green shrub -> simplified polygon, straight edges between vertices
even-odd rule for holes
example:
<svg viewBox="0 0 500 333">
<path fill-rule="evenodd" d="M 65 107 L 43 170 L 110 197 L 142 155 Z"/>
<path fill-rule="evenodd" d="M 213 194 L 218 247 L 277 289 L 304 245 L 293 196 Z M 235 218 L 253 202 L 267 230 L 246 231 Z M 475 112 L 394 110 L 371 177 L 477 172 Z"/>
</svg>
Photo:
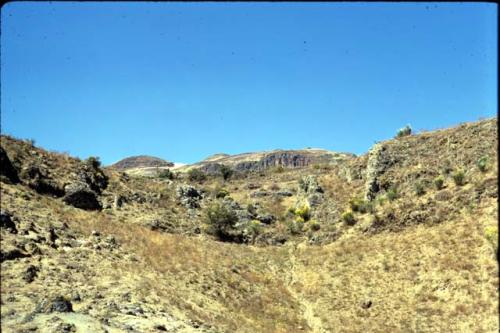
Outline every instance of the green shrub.
<svg viewBox="0 0 500 333">
<path fill-rule="evenodd" d="M 237 215 L 234 211 L 219 203 L 214 203 L 206 209 L 206 215 L 207 223 L 209 226 L 209 232 L 217 236 L 221 239 L 224 239 L 228 237 L 234 229 L 238 219 Z"/>
<path fill-rule="evenodd" d="M 425 190 L 424 184 L 421 182 L 417 182 L 414 187 L 415 193 L 417 196 L 421 196 L 425 194 L 426 191 Z"/>
<path fill-rule="evenodd" d="M 479 158 L 477 162 L 477 166 L 481 172 L 483 172 L 487 171 L 488 167 L 488 160 L 487 156 L 482 156 L 484 157 Z"/>
<path fill-rule="evenodd" d="M 344 223 L 348 225 L 354 225 L 356 222 L 356 220 L 352 211 L 347 211 L 343 213 L 341 217 Z"/>
<path fill-rule="evenodd" d="M 457 186 L 463 186 L 465 183 L 465 172 L 462 170 L 456 170 L 452 175 L 452 177 L 454 181 Z"/>
<path fill-rule="evenodd" d="M 411 135 L 412 131 L 410 125 L 406 125 L 405 127 L 398 130 L 396 136 L 396 138 L 398 138 Z"/>
<path fill-rule="evenodd" d="M 352 198 L 349 202 L 350 207 L 353 212 L 358 212 L 362 213 L 373 212 L 373 206 L 372 202 L 363 199 L 358 197 L 354 197 L 356 198 Z"/>
<path fill-rule="evenodd" d="M 205 173 L 199 169 L 190 169 L 188 172 L 188 178 L 190 181 L 203 182 L 207 177 Z"/>
<path fill-rule="evenodd" d="M 393 186 L 391 186 L 387 191 L 386 195 L 388 200 L 392 201 L 396 200 L 399 196 L 397 189 L 397 187 Z"/>
<path fill-rule="evenodd" d="M 294 215 L 295 215 L 301 218 L 305 221 L 308 221 L 310 217 L 310 207 L 308 203 L 305 203 L 301 205 L 301 206 L 294 209 Z"/>
<path fill-rule="evenodd" d="M 86 164 L 91 166 L 92 168 L 97 169 L 101 166 L 101 163 L 99 157 L 91 156 L 85 160 L 85 162 Z"/>
<path fill-rule="evenodd" d="M 224 180 L 228 180 L 233 174 L 233 170 L 229 167 L 225 165 L 221 165 L 219 171 Z"/>
<path fill-rule="evenodd" d="M 489 226 L 484 229 L 484 234 L 486 238 L 490 243 L 494 249 L 498 256 L 498 227 L 496 226 Z"/>
<path fill-rule="evenodd" d="M 216 191 L 216 195 L 215 195 L 217 199 L 223 198 L 229 195 L 229 193 L 226 189 L 222 188 Z"/>
<path fill-rule="evenodd" d="M 166 179 L 173 180 L 174 178 L 174 173 L 169 170 L 171 169 L 163 169 L 158 175 L 158 177 L 162 179 Z"/>
<path fill-rule="evenodd" d="M 261 233 L 262 227 L 261 229 L 261 224 L 260 222 L 256 220 L 252 220 L 252 221 L 248 223 L 244 230 L 244 234 L 248 242 L 249 241 L 254 241 L 257 236 Z"/>
<path fill-rule="evenodd" d="M 300 233 L 303 231 L 304 225 L 304 220 L 302 217 L 298 216 L 293 220 L 288 222 L 287 225 L 288 230 L 290 233 L 295 235 Z"/>
<path fill-rule="evenodd" d="M 437 190 L 441 190 L 444 186 L 444 178 L 443 176 L 439 176 L 435 178 L 433 182 Z"/>
<path fill-rule="evenodd" d="M 315 231 L 321 230 L 319 229 L 321 228 L 319 223 L 315 220 L 310 220 L 309 222 L 309 226 L 310 230 Z"/>
</svg>

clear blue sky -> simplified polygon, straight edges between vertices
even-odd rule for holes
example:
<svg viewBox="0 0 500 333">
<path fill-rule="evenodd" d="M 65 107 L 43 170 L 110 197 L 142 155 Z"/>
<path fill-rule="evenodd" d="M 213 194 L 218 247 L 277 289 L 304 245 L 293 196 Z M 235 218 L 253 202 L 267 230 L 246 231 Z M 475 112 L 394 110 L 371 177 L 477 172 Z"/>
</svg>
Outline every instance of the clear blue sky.
<svg viewBox="0 0 500 333">
<path fill-rule="evenodd" d="M 376 141 L 387 139 L 408 122 L 415 130 L 440 128 L 497 115 L 497 8 L 495 4 L 447 3 L 90 3 L 12 2 L 1 8 L 1 117 L 2 133 L 36 140 L 37 145 L 50 150 L 65 151 L 83 158 L 97 154 L 106 165 L 130 155 L 147 154 L 178 162 L 194 162 L 216 152 L 235 153 L 263 150 L 312 147 L 363 154 Z"/>
</svg>

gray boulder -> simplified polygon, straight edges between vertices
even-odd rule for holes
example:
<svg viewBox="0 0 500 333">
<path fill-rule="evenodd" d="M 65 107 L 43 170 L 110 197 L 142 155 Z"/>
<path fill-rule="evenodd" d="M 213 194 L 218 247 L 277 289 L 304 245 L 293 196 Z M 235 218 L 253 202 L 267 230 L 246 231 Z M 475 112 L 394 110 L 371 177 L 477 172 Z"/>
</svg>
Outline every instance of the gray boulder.
<svg viewBox="0 0 500 333">
<path fill-rule="evenodd" d="M 201 191 L 190 185 L 183 185 L 179 185 L 176 190 L 177 199 L 187 208 L 191 209 L 200 208 L 200 202 L 203 197 Z"/>
</svg>

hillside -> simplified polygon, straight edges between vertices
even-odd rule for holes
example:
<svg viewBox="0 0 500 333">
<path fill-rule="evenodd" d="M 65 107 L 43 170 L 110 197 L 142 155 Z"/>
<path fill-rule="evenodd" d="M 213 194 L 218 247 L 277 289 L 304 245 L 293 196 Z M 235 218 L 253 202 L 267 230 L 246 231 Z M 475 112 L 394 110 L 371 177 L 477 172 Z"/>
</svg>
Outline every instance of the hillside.
<svg viewBox="0 0 500 333">
<path fill-rule="evenodd" d="M 81 160 L 33 146 L 32 142 L 1 135 L 1 332 L 444 332 L 498 332 L 499 291 L 498 248 L 498 124 L 496 118 L 379 142 L 362 156 L 315 149 L 277 151 L 232 155 L 218 154 L 182 170 L 200 169 L 203 178 L 184 172 L 162 176 L 138 177 L 124 169 L 170 167 L 132 163 L 132 168 L 103 168 L 97 159 Z M 220 174 L 221 164 L 233 170 L 225 179 Z"/>
<path fill-rule="evenodd" d="M 109 166 L 120 171 L 124 171 L 129 169 L 140 168 L 163 167 L 170 167 L 174 166 L 174 163 L 152 156 L 141 155 L 139 156 L 134 156 L 125 158 Z"/>
</svg>

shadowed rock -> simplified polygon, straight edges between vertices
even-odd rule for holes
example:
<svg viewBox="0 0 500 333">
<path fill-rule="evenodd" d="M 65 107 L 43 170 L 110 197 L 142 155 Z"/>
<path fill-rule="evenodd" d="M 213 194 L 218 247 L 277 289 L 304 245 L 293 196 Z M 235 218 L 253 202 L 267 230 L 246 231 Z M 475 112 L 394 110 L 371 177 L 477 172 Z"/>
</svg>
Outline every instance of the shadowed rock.
<svg viewBox="0 0 500 333">
<path fill-rule="evenodd" d="M 94 191 L 92 191 L 88 185 L 82 182 L 76 182 L 66 186 L 65 189 L 66 194 L 62 201 L 77 208 L 88 210 L 100 210 L 102 207 L 98 200 L 97 195 Z"/>
<path fill-rule="evenodd" d="M 12 164 L 7 154 L 4 149 L 0 146 L 0 166 L 1 164 L 0 173 L 0 179 L 8 183 L 18 183 L 20 180 L 17 171 Z"/>
</svg>

